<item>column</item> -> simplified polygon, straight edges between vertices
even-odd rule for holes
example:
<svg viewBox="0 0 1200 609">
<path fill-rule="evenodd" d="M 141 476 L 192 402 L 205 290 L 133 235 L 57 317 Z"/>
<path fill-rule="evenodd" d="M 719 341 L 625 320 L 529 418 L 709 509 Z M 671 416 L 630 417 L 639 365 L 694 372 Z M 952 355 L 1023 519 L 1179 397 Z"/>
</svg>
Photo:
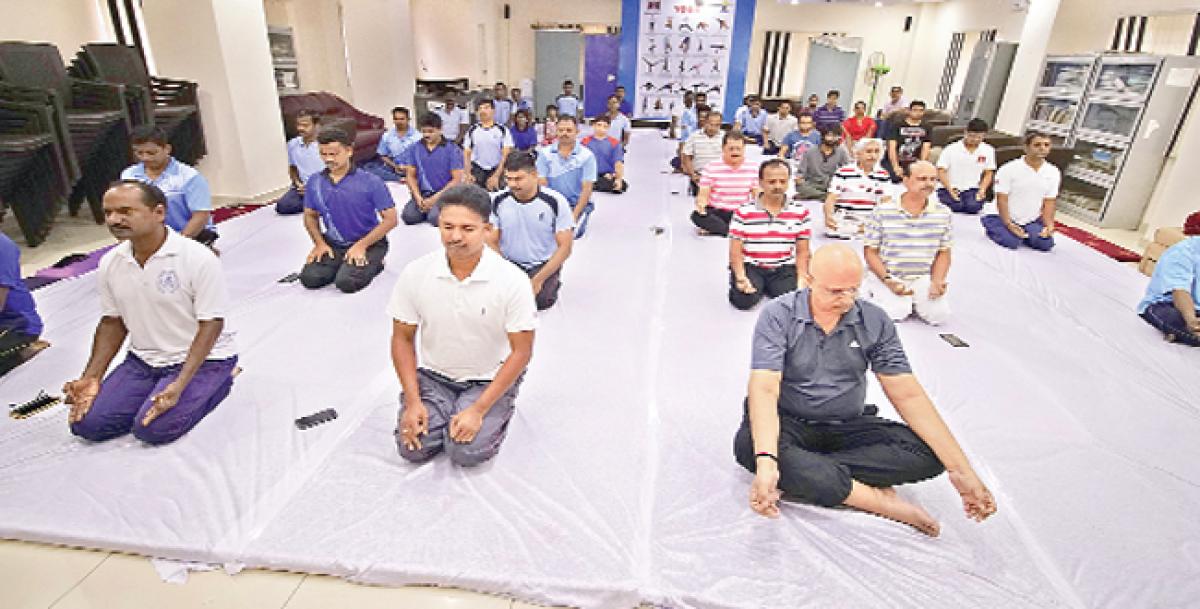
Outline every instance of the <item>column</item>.
<svg viewBox="0 0 1200 609">
<path fill-rule="evenodd" d="M 1045 57 L 1061 0 L 1032 0 L 1022 29 L 1018 48 L 1011 71 L 1007 89 L 998 116 L 995 127 L 999 130 L 1014 133 L 1020 133 L 1028 113 L 1040 76 L 1041 65 Z"/>
</svg>

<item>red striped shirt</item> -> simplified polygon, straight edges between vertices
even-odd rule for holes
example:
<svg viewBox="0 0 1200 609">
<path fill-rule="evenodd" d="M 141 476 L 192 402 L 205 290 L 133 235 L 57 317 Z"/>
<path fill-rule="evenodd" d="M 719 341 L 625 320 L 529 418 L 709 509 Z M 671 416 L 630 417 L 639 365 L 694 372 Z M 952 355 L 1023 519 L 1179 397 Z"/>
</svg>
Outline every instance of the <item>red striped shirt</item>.
<svg viewBox="0 0 1200 609">
<path fill-rule="evenodd" d="M 860 211 L 871 211 L 891 186 L 890 176 L 887 171 L 877 166 L 870 175 L 866 175 L 857 164 L 850 164 L 839 168 L 831 179 L 829 191 L 838 194 L 835 207 Z"/>
<path fill-rule="evenodd" d="M 807 209 L 799 205 L 787 204 L 774 217 L 760 205 L 759 201 L 739 207 L 732 216 L 729 232 L 729 238 L 740 240 L 745 261 L 758 267 L 773 268 L 788 264 L 794 264 L 796 253 L 796 240 L 801 239 L 809 239 L 811 235 L 809 213 Z"/>
<path fill-rule="evenodd" d="M 758 166 L 744 160 L 737 168 L 732 167 L 720 159 L 710 163 L 704 168 L 698 187 L 710 189 L 709 205 L 717 210 L 735 211 L 741 206 L 751 202 L 753 190 L 758 187 Z"/>
</svg>

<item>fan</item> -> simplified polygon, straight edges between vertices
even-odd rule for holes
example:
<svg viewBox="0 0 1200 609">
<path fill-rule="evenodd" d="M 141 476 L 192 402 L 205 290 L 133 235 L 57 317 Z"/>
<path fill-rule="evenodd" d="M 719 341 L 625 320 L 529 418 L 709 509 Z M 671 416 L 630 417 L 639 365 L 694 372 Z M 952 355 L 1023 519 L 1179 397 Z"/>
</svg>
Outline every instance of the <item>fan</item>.
<svg viewBox="0 0 1200 609">
<path fill-rule="evenodd" d="M 872 85 L 871 92 L 868 104 L 868 115 L 873 111 L 873 106 L 880 78 L 890 72 L 890 68 L 886 63 L 886 56 L 881 52 L 875 52 L 868 57 L 866 75 L 866 82 Z"/>
</svg>

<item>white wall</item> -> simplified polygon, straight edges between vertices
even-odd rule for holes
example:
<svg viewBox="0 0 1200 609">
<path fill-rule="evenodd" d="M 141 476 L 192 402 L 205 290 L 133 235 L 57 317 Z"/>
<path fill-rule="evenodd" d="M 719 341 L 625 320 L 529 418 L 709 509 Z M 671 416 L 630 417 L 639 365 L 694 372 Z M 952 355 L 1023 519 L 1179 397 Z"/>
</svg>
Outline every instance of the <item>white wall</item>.
<svg viewBox="0 0 1200 609">
<path fill-rule="evenodd" d="M 343 32 L 341 3 L 337 0 L 264 0 L 264 6 L 268 24 L 274 26 L 289 26 L 293 28 L 301 90 L 308 91 L 328 91 L 352 102 Z"/>
<path fill-rule="evenodd" d="M 362 111 L 387 119 L 391 108 L 397 105 L 411 107 L 415 88 L 415 72 L 412 38 L 401 33 L 414 31 L 409 0 L 342 0 L 342 5 L 346 45 L 345 49 L 353 104 Z"/>
<path fill-rule="evenodd" d="M 115 40 L 102 0 L 37 0 L 18 3 L 14 0 L 8 0 L 0 24 L 0 40 L 15 40 L 35 42 L 49 42 L 56 45 L 63 57 L 64 62 L 68 64 L 81 45 L 92 42 L 111 42 Z"/>
</svg>

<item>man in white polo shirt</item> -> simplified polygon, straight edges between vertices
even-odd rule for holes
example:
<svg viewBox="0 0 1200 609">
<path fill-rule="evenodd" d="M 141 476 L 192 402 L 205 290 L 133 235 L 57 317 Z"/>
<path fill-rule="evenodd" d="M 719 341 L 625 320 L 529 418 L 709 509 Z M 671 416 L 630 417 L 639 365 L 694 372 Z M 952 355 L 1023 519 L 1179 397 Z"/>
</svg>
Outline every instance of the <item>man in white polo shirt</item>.
<svg viewBox="0 0 1200 609">
<path fill-rule="evenodd" d="M 981 222 L 989 239 L 1007 249 L 1016 249 L 1023 243 L 1038 251 L 1048 251 L 1054 247 L 1053 234 L 1055 230 L 1055 204 L 1061 180 L 1060 170 L 1046 160 L 1053 146 L 1050 137 L 1031 131 L 1025 137 L 1025 156 L 1006 163 L 996 174 L 995 199 L 984 207 Z"/>
<path fill-rule="evenodd" d="M 722 146 L 722 158 L 709 164 L 705 169 L 699 182 L 699 190 L 695 202 L 695 210 L 691 215 L 692 222 L 704 233 L 723 236 L 728 235 L 730 221 L 734 211 L 741 206 L 754 200 L 760 193 L 757 166 L 745 160 L 745 148 L 746 136 L 736 130 L 725 133 Z"/>
<path fill-rule="evenodd" d="M 479 121 L 468 130 L 463 143 L 464 167 L 468 168 L 467 179 L 491 191 L 500 190 L 504 167 L 504 161 L 513 146 L 512 138 L 508 128 L 494 119 L 494 102 L 488 98 L 477 101 L 476 110 Z"/>
<path fill-rule="evenodd" d="M 939 325 L 948 319 L 950 311 L 946 296 L 948 275 L 951 259 L 951 211 L 931 196 L 938 182 L 936 168 L 928 161 L 917 161 L 911 165 L 904 181 L 905 191 L 896 203 L 886 203 L 875 207 L 867 223 L 864 241 L 864 257 L 868 267 L 867 292 L 869 300 L 880 307 L 895 321 L 903 320 L 915 311 L 918 316 L 931 325 Z"/>
<path fill-rule="evenodd" d="M 697 196 L 702 171 L 712 162 L 720 159 L 722 155 L 722 145 L 723 135 L 721 129 L 722 117 L 721 113 L 710 109 L 707 105 L 697 106 L 699 129 L 693 131 L 681 148 L 681 166 L 683 173 L 689 177 L 689 196 Z"/>
<path fill-rule="evenodd" d="M 983 140 L 989 129 L 986 121 L 977 118 L 969 121 L 963 138 L 945 147 L 937 162 L 938 176 L 942 186 L 937 192 L 940 201 L 953 211 L 971 214 L 979 213 L 987 196 L 996 168 L 994 148 Z"/>
<path fill-rule="evenodd" d="M 442 197 L 438 228 L 444 248 L 410 262 L 401 273 L 387 311 L 393 319 L 392 358 L 402 387 L 400 416 L 395 434 L 401 458 L 416 463 L 426 462 L 444 450 L 453 463 L 460 466 L 477 466 L 496 455 L 504 438 L 522 378 L 531 357 L 536 323 L 536 308 L 528 276 L 486 245 L 491 205 L 487 192 L 475 185 L 458 185 L 446 190 Z"/>
<path fill-rule="evenodd" d="M 71 407 L 69 418 L 71 433 L 92 441 L 103 441 L 132 432 L 135 437 L 149 444 L 168 444 L 188 432 L 229 394 L 238 361 L 231 333 L 224 332 L 228 298 L 220 264 L 212 250 L 171 230 L 163 224 L 167 209 L 167 199 L 157 187 L 129 179 L 110 188 L 102 199 L 109 231 L 121 242 L 101 259 L 98 272 L 102 319 L 97 326 L 89 359 L 80 379 L 66 383 L 63 390 Z M 131 341 L 126 359 L 101 381 L 102 376 L 128 336 Z"/>
<path fill-rule="evenodd" d="M 507 190 L 495 194 L 492 199 L 492 213 L 490 221 L 493 226 L 489 244 L 507 259 L 523 269 L 530 278 L 538 310 L 544 310 L 556 303 L 560 286 L 560 270 L 572 251 L 574 224 L 569 201 L 561 194 L 547 187 L 540 187 L 533 154 L 517 152 L 509 155 L 506 165 Z"/>
<path fill-rule="evenodd" d="M 461 147 L 463 138 L 469 121 L 469 116 L 465 109 L 459 107 L 456 100 L 458 96 L 453 92 L 449 92 L 445 95 L 443 108 L 434 111 L 441 119 L 442 134 L 446 141 L 452 142 Z"/>
</svg>

